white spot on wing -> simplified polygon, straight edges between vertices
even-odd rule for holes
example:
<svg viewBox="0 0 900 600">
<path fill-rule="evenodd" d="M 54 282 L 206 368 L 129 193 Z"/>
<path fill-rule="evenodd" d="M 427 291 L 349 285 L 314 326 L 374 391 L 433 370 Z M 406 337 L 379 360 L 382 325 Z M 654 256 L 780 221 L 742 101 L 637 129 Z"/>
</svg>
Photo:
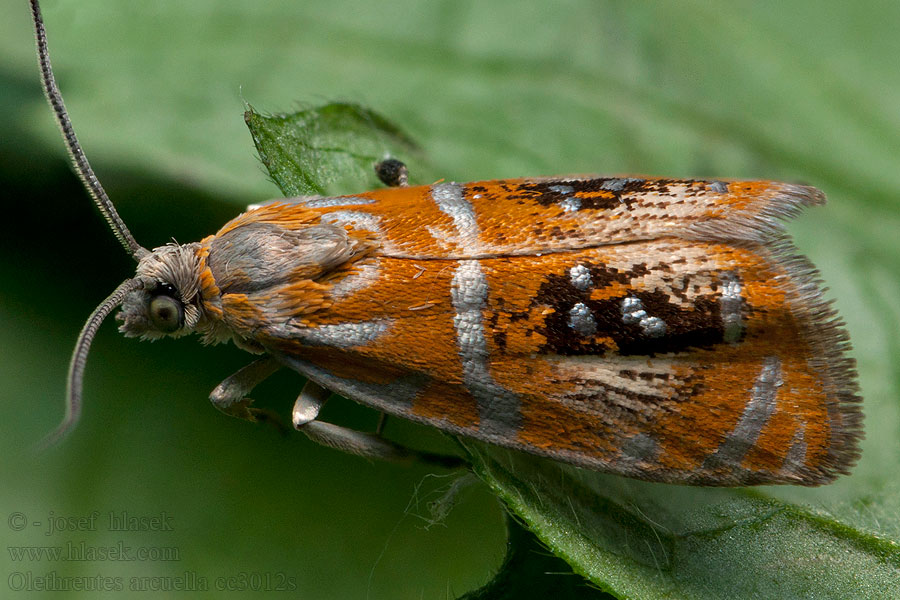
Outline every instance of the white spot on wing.
<svg viewBox="0 0 900 600">
<path fill-rule="evenodd" d="M 581 199 L 576 197 L 566 197 L 558 202 L 559 206 L 566 212 L 573 212 L 577 211 L 581 208 L 582 204 Z"/>
<path fill-rule="evenodd" d="M 565 197 L 557 200 L 557 204 L 562 208 L 564 212 L 574 212 L 580 209 L 582 205 L 581 199 L 570 195 L 574 193 L 574 187 L 567 185 L 551 185 L 548 189 Z"/>
<path fill-rule="evenodd" d="M 645 335 L 652 338 L 662 337 L 666 331 L 666 324 L 660 317 L 648 317 L 641 320 L 640 325 L 642 328 Z"/>
<path fill-rule="evenodd" d="M 611 178 L 603 182 L 600 186 L 604 190 L 616 192 L 622 191 L 627 184 L 633 182 L 641 181 L 640 179 L 634 178 Z"/>
<path fill-rule="evenodd" d="M 716 193 L 723 194 L 728 192 L 728 186 L 727 182 L 721 181 L 714 181 L 707 184 L 707 189 L 712 192 Z"/>
<path fill-rule="evenodd" d="M 720 311 L 724 329 L 723 338 L 725 342 L 732 343 L 739 341 L 744 329 L 742 310 L 743 301 L 742 294 L 742 285 L 736 274 L 732 272 L 725 272 L 720 275 L 722 291 L 719 300 Z"/>
<path fill-rule="evenodd" d="M 660 317 L 649 316 L 643 306 L 642 302 L 638 297 L 630 296 L 622 300 L 621 308 L 622 312 L 622 321 L 626 324 L 638 324 L 645 335 L 651 338 L 662 337 L 666 332 L 666 323 Z"/>
<path fill-rule="evenodd" d="M 589 307 L 583 303 L 577 303 L 569 310 L 569 316 L 568 325 L 578 333 L 584 336 L 591 336 L 595 334 L 597 330 L 597 323 Z"/>
<path fill-rule="evenodd" d="M 583 291 L 590 289 L 593 285 L 593 281 L 589 269 L 584 265 L 576 265 L 571 268 L 569 272 L 572 285 L 577 289 Z"/>
</svg>

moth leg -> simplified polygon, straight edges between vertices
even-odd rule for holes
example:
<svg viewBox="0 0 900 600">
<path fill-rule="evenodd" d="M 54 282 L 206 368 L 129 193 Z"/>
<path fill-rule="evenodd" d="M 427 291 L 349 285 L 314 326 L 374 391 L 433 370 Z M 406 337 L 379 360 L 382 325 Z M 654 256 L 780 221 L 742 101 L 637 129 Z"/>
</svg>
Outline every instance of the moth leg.
<svg viewBox="0 0 900 600">
<path fill-rule="evenodd" d="M 311 381 L 307 381 L 296 401 L 292 413 L 293 426 L 316 443 L 362 457 L 394 461 L 410 461 L 417 460 L 448 468 L 454 468 L 466 464 L 460 457 L 442 455 L 417 451 L 394 443 L 382 437 L 379 432 L 375 433 L 362 432 L 333 424 L 316 420 L 318 413 L 332 392 Z"/>
<path fill-rule="evenodd" d="M 388 441 L 377 434 L 366 433 L 324 422 L 316 421 L 319 411 L 331 394 L 329 390 L 311 381 L 307 381 L 296 401 L 292 413 L 292 420 L 295 428 L 317 443 L 356 455 L 387 460 L 400 461 L 410 459 L 412 455 L 406 449 Z"/>
<path fill-rule="evenodd" d="M 378 435 L 382 434 L 387 421 L 388 416 L 387 413 L 380 413 L 378 424 L 377 424 L 375 433 Z"/>
<path fill-rule="evenodd" d="M 408 169 L 402 161 L 392 158 L 387 158 L 375 164 L 375 171 L 380 180 L 386 185 L 392 187 L 408 187 Z"/>
<path fill-rule="evenodd" d="M 226 414 L 254 422 L 260 420 L 268 421 L 273 420 L 271 411 L 251 407 L 253 400 L 247 396 L 257 385 L 280 369 L 281 365 L 273 357 L 265 357 L 255 361 L 244 367 L 220 383 L 210 394 L 210 400 L 215 407 Z"/>
</svg>

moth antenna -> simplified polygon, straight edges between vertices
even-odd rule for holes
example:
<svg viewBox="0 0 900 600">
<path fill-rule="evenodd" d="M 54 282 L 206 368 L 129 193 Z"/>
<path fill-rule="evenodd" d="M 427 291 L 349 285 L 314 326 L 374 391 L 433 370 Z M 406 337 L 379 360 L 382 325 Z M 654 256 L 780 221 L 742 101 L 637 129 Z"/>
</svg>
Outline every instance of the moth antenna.
<svg viewBox="0 0 900 600">
<path fill-rule="evenodd" d="M 137 260 L 148 253 L 134 238 L 119 215 L 93 171 L 76 136 L 55 79 L 50 61 L 45 29 L 38 0 L 30 0 L 35 32 L 38 57 L 44 91 L 54 113 L 76 172 L 102 214 L 125 249 Z"/>
<path fill-rule="evenodd" d="M 104 319 L 116 308 L 121 304 L 127 294 L 143 285 L 139 279 L 129 279 L 120 284 L 94 311 L 87 320 L 78 337 L 69 365 L 67 389 L 66 414 L 59 426 L 42 440 L 38 446 L 39 449 L 45 449 L 61 441 L 72 429 L 79 419 L 82 405 L 81 399 L 83 375 L 87 357 L 92 341 Z"/>
</svg>

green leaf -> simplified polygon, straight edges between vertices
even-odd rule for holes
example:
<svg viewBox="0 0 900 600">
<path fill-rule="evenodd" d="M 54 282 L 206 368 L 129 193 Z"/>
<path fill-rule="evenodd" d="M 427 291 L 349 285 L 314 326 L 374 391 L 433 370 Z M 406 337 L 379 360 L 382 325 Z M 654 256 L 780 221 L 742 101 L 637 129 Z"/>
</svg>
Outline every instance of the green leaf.
<svg viewBox="0 0 900 600">
<path fill-rule="evenodd" d="M 566 559 L 576 571 L 618 598 L 677 598 L 897 598 L 900 594 L 900 548 L 893 542 L 851 527 L 830 516 L 768 498 L 754 491 L 692 488 L 625 480 L 621 477 L 600 475 L 466 440 L 462 442 L 469 452 L 477 472 L 554 552 Z"/>
<path fill-rule="evenodd" d="M 544 545 L 528 530 L 522 527 L 514 518 L 506 516 L 508 535 L 507 554 L 501 567 L 490 583 L 459 598 L 462 600 L 544 600 L 550 598 L 554 600 L 604 600 L 612 597 L 598 591 L 582 578 L 571 572 L 566 563 L 549 553 Z"/>
<path fill-rule="evenodd" d="M 331 103 L 289 114 L 264 116 L 249 108 L 245 113 L 245 119 L 262 161 L 272 178 L 286 196 L 325 194 L 332 190 L 368 189 L 382 185 L 373 171 L 375 163 L 387 157 L 398 158 L 415 170 L 421 164 L 410 161 L 420 155 L 420 151 L 413 141 L 396 126 L 374 111 L 358 105 L 343 103 Z"/>
</svg>

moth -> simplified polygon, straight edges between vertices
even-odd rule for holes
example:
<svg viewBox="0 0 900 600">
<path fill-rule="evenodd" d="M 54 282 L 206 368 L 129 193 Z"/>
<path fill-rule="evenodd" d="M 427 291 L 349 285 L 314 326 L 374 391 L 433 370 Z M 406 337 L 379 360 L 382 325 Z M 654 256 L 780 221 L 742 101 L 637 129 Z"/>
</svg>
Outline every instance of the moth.
<svg viewBox="0 0 900 600">
<path fill-rule="evenodd" d="M 782 483 L 818 486 L 848 472 L 858 458 L 862 427 L 856 374 L 844 325 L 824 297 L 814 267 L 795 251 L 781 223 L 804 207 L 825 202 L 816 188 L 769 181 L 707 180 L 630 177 L 550 177 L 409 186 L 404 165 L 393 159 L 378 164 L 380 178 L 394 186 L 348 196 L 286 198 L 252 207 L 201 241 L 146 250 L 135 241 L 96 178 L 77 141 L 52 73 L 38 1 L 31 0 L 43 83 L 77 171 L 119 240 L 138 263 L 135 276 L 122 283 L 91 315 L 78 339 L 69 374 L 67 415 L 53 440 L 70 430 L 80 414 L 82 377 L 90 342 L 103 320 L 118 307 L 121 333 L 145 339 L 198 333 L 204 343 L 231 342 L 259 358 L 224 381 L 210 395 L 214 405 L 228 414 L 252 420 L 261 414 L 246 398 L 254 386 L 284 366 L 308 378 L 291 412 L 294 426 L 318 442 L 367 456 L 396 459 L 410 453 L 375 433 L 359 432 L 316 420 L 321 404 L 334 392 L 378 410 L 459 435 L 595 470 L 655 481 L 716 486 Z"/>
</svg>

